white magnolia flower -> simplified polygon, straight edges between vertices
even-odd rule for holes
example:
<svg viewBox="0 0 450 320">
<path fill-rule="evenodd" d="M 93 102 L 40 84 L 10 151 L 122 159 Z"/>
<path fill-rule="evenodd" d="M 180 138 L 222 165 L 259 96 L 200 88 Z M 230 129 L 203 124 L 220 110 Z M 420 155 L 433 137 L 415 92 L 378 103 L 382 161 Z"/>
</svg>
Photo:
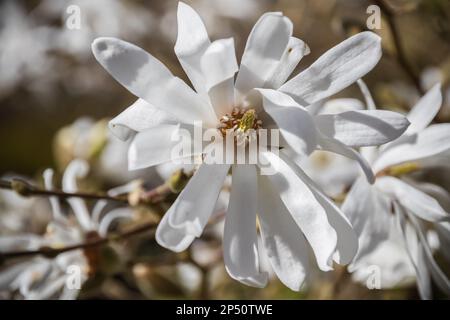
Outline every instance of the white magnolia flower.
<svg viewBox="0 0 450 320">
<path fill-rule="evenodd" d="M 52 298 L 65 299 L 76 299 L 80 289 L 70 285 L 72 272 L 70 268 L 76 267 L 80 272 L 79 285 L 86 281 L 95 268 L 92 257 L 96 254 L 95 250 L 85 249 L 83 250 L 74 250 L 62 253 L 53 258 L 37 257 L 10 266 L 0 272 L 0 291 L 17 291 L 23 299 L 48 299 Z M 52 209 L 53 218 L 47 227 L 46 233 L 42 235 L 30 234 L 23 234 L 0 237 L 0 246 L 3 252 L 8 252 L 18 250 L 37 250 L 43 247 L 50 247 L 54 248 L 74 245 L 106 235 L 111 224 L 115 219 L 132 218 L 132 209 L 124 208 L 116 208 L 104 214 L 106 202 L 101 200 L 97 202 L 90 214 L 85 203 L 81 198 L 69 198 L 68 200 L 74 216 L 64 214 L 57 198 L 51 196 L 50 201 Z M 88 170 L 88 164 L 81 160 L 74 160 L 68 166 L 64 174 L 62 183 L 64 192 L 77 192 L 77 184 L 76 179 L 85 176 Z M 53 170 L 47 169 L 44 173 L 44 178 L 46 189 L 53 190 Z M 128 186 L 121 186 L 109 191 L 109 195 L 117 195 L 128 191 Z"/>
<path fill-rule="evenodd" d="M 449 202 L 450 198 L 447 192 L 438 186 L 430 183 L 420 184 L 403 175 L 432 166 L 437 166 L 448 163 L 448 151 L 450 147 L 450 124 L 435 124 L 429 125 L 439 110 L 442 102 L 439 83 L 425 94 L 407 115 L 411 124 L 405 134 L 398 139 L 378 149 L 368 149 L 364 150 L 367 157 L 373 165 L 374 171 L 378 177 L 374 185 L 369 185 L 361 176 L 353 185 L 342 207 L 359 236 L 359 251 L 350 269 L 357 270 L 355 278 L 361 280 L 365 267 L 372 265 L 384 266 L 385 275 L 396 273 L 397 279 L 382 277 L 382 288 L 388 288 L 403 282 L 409 275 L 412 267 L 416 275 L 419 291 L 422 298 L 432 298 L 430 276 L 446 294 L 450 294 L 450 282 L 433 258 L 433 251 L 428 239 L 429 232 L 434 231 L 438 233 L 443 253 L 448 255 L 450 232 L 449 215 L 436 200 Z M 382 261 L 392 256 L 387 252 L 398 249 L 401 245 L 406 254 L 396 255 L 396 260 Z M 372 106 L 374 106 L 371 96 L 366 91 L 366 97 Z M 405 262 L 405 256 L 409 257 L 409 262 Z M 403 238 L 404 243 L 397 242 Z"/>
<path fill-rule="evenodd" d="M 285 83 L 300 59 L 310 51 L 304 42 L 292 36 L 293 28 L 291 21 L 279 12 L 266 13 L 258 21 L 251 32 L 238 70 L 232 38 L 211 42 L 201 19 L 192 8 L 180 2 L 178 8 L 178 33 L 175 52 L 196 91 L 174 75 L 159 61 L 139 47 L 115 38 L 100 38 L 95 40 L 92 46 L 95 57 L 112 76 L 140 99 L 110 122 L 112 131 L 123 140 L 133 138 L 129 151 L 129 169 L 138 169 L 173 160 L 171 151 L 178 142 L 173 139 L 182 127 L 190 129 L 201 119 L 204 129 L 212 129 L 220 133 L 224 129 L 234 129 L 245 136 L 253 129 L 279 128 L 282 138 L 282 146 L 304 156 L 319 148 L 342 154 L 360 162 L 369 178 L 373 180 L 370 168 L 352 147 L 382 144 L 398 137 L 409 124 L 403 116 L 388 111 L 354 111 L 336 115 L 311 116 L 305 107 L 332 95 L 358 80 L 375 66 L 381 56 L 380 37 L 367 31 L 348 39 L 327 52 L 307 69 Z M 223 182 L 228 173 L 232 168 L 232 186 L 224 229 L 224 258 L 227 270 L 232 277 L 244 283 L 260 287 L 267 283 L 267 274 L 260 268 L 257 244 L 256 216 L 257 211 L 262 240 L 274 271 L 283 283 L 293 290 L 299 290 L 309 267 L 308 246 L 312 247 L 317 263 L 322 270 L 331 270 L 333 261 L 344 264 L 351 260 L 357 248 L 357 241 L 349 223 L 339 210 L 283 151 L 278 154 L 268 151 L 259 153 L 260 158 L 277 170 L 275 175 L 259 176 L 260 165 L 244 164 L 208 164 L 206 158 L 160 223 L 156 235 L 159 244 L 174 251 L 182 251 L 201 235 L 212 212 Z"/>
</svg>

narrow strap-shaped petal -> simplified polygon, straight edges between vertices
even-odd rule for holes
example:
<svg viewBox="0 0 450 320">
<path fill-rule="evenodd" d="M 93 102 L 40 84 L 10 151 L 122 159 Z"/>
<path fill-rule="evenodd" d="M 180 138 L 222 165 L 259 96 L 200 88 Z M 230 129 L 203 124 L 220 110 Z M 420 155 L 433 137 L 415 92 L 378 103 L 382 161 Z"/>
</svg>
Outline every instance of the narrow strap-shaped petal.
<svg viewBox="0 0 450 320">
<path fill-rule="evenodd" d="M 332 270 L 332 257 L 336 249 L 337 241 L 337 237 L 336 232 L 330 224 L 326 212 L 314 196 L 314 195 L 304 182 L 299 178 L 291 167 L 282 159 L 272 152 L 265 152 L 260 154 L 265 164 L 270 164 L 276 173 L 267 176 L 280 195 L 281 199 L 313 249 L 319 268 L 324 271 Z"/>
<path fill-rule="evenodd" d="M 448 296 L 450 295 L 450 280 L 442 270 L 434 258 L 433 253 L 431 249 L 427 239 L 425 235 L 424 228 L 417 219 L 417 218 L 407 213 L 410 219 L 418 234 L 420 241 L 427 263 L 431 276 L 438 287 Z"/>
<path fill-rule="evenodd" d="M 270 12 L 262 15 L 253 28 L 248 38 L 244 52 L 241 60 L 240 69 L 236 79 L 236 86 L 238 98 L 242 99 L 251 89 L 263 87 L 266 81 L 268 81 L 278 67 L 279 63 L 283 56 L 291 38 L 293 27 L 290 20 L 279 12 Z"/>
<path fill-rule="evenodd" d="M 302 58 L 310 53 L 310 50 L 306 43 L 299 39 L 294 37 L 290 37 L 288 44 L 277 66 L 273 71 L 269 78 L 265 82 L 263 86 L 264 88 L 268 88 L 277 89 L 284 84 L 296 67 Z"/>
<path fill-rule="evenodd" d="M 395 139 L 405 132 L 409 124 L 407 118 L 399 113 L 382 110 L 356 110 L 333 114 L 322 114 L 314 117 L 315 122 L 320 131 L 327 136 L 338 140 L 350 147 L 377 146 L 386 143 Z"/>
<path fill-rule="evenodd" d="M 352 271 L 358 268 L 361 260 L 366 256 L 371 254 L 383 241 L 387 239 L 389 235 L 390 215 L 390 201 L 385 197 L 380 197 L 376 189 L 369 185 L 365 178 L 360 176 L 356 181 L 348 193 L 343 204 L 342 203 L 341 209 L 350 221 L 359 239 L 359 249 L 352 265 L 348 267 Z"/>
<path fill-rule="evenodd" d="M 377 109 L 374 101 L 369 89 L 366 84 L 362 79 L 358 79 L 357 82 L 359 88 L 364 97 L 367 109 L 370 110 L 375 110 Z"/>
<path fill-rule="evenodd" d="M 201 59 L 201 67 L 204 74 L 206 88 L 217 117 L 219 118 L 230 112 L 234 106 L 234 76 L 238 69 L 235 52 L 234 41 L 232 38 L 214 41 L 208 48 Z"/>
<path fill-rule="evenodd" d="M 313 119 L 305 108 L 300 106 L 289 96 L 278 91 L 270 89 L 257 89 L 263 97 L 263 107 L 265 112 L 267 112 L 276 123 L 281 134 L 291 148 L 299 154 L 308 155 L 312 153 L 316 148 L 316 130 Z"/>
<path fill-rule="evenodd" d="M 352 84 L 373 69 L 381 57 L 381 38 L 374 33 L 370 32 L 362 32 L 342 42 L 325 53 L 308 68 L 281 86 L 279 90 L 290 95 L 302 106 L 306 106 L 335 94 L 348 86 Z"/>
<path fill-rule="evenodd" d="M 103 216 L 99 224 L 98 230 L 99 234 L 103 237 L 106 236 L 110 227 L 112 222 L 118 219 L 131 219 L 133 216 L 133 212 L 131 209 L 127 208 L 119 208 L 112 210 Z"/>
<path fill-rule="evenodd" d="M 354 230 L 353 229 L 351 224 L 339 208 L 328 198 L 317 184 L 298 166 L 294 163 L 281 151 L 280 155 L 290 166 L 309 188 L 314 195 L 316 199 L 323 208 L 327 214 L 328 220 L 331 226 L 336 230 L 337 240 L 336 252 L 333 259 L 338 263 L 344 265 L 350 263 L 356 254 L 358 249 L 358 239 Z"/>
<path fill-rule="evenodd" d="M 109 128 L 114 135 L 121 140 L 125 141 L 132 137 L 136 133 L 160 124 L 173 124 L 179 121 L 174 117 L 166 112 L 156 108 L 142 99 L 139 99 L 109 122 Z"/>
<path fill-rule="evenodd" d="M 87 162 L 83 160 L 77 159 L 69 163 L 69 164 L 65 170 L 62 181 L 62 188 L 64 192 L 72 193 L 78 191 L 77 182 L 77 178 L 82 178 L 86 176 L 89 170 L 89 166 Z M 74 213 L 81 227 L 87 230 L 91 229 L 93 227 L 89 213 L 86 204 L 83 199 L 74 197 L 72 198 L 68 198 L 67 200 L 71 206 Z"/>
<path fill-rule="evenodd" d="M 376 187 L 383 192 L 395 198 L 400 204 L 420 218 L 432 222 L 447 220 L 450 216 L 439 204 L 435 199 L 423 192 L 413 187 L 399 179 L 392 177 L 382 177 L 378 179 L 377 178 Z"/>
<path fill-rule="evenodd" d="M 167 67 L 154 57 L 142 49 L 130 43 L 114 38 L 97 38 L 92 45 L 92 50 L 96 58 L 99 62 L 113 77 L 133 94 L 169 114 L 186 123 L 192 123 L 195 121 L 203 121 L 206 126 L 214 126 L 218 123 L 209 101 L 194 91 L 185 83 L 180 79 L 172 74 Z"/>
<path fill-rule="evenodd" d="M 257 243 L 256 222 L 257 200 L 257 174 L 255 165 L 233 165 L 232 170 L 232 185 L 230 198 L 224 226 L 223 247 L 224 262 L 228 273 L 233 278 L 239 281 L 251 279 L 251 283 L 254 283 L 258 287 L 264 287 L 267 283 L 267 274 L 260 272 L 259 267 Z"/>
<path fill-rule="evenodd" d="M 230 165 L 224 164 L 211 164 L 203 163 L 177 198 L 170 208 L 166 213 L 169 217 L 169 224 L 173 227 L 182 230 L 186 233 L 199 237 L 202 233 L 205 226 L 214 208 L 224 181 L 230 167 Z"/>
<path fill-rule="evenodd" d="M 416 104 L 408 114 L 408 118 L 411 124 L 406 133 L 411 134 L 417 133 L 425 129 L 431 122 L 438 112 L 442 104 L 442 100 L 441 85 L 442 84 L 438 83 L 429 90 Z"/>
<path fill-rule="evenodd" d="M 407 252 L 410 259 L 416 272 L 418 290 L 421 298 L 426 300 L 432 299 L 432 289 L 430 273 L 429 273 L 425 259 L 425 253 L 418 237 L 417 232 L 413 227 L 406 219 L 406 212 L 398 203 L 394 202 L 394 208 L 396 215 L 398 225 L 402 233 Z"/>
<path fill-rule="evenodd" d="M 288 211 L 268 178 L 260 175 L 258 178 L 258 201 L 260 229 L 263 244 L 271 265 L 274 271 L 280 280 L 284 284 L 292 290 L 299 291 L 302 286 L 310 268 L 309 253 L 310 249 L 300 229 L 297 225 Z"/>
<path fill-rule="evenodd" d="M 185 230 L 174 228 L 170 225 L 168 220 L 169 218 L 167 212 L 159 223 L 156 231 L 155 238 L 158 244 L 166 248 L 175 252 L 181 252 L 187 249 L 196 237 L 192 235 L 186 233 Z"/>
<path fill-rule="evenodd" d="M 56 196 L 49 198 L 51 207 L 52 209 L 53 218 L 57 220 L 65 219 L 65 217 L 63 216 L 59 200 Z M 54 170 L 50 169 L 46 169 L 43 174 L 44 182 L 46 190 L 52 190 L 54 189 L 53 182 Z"/>
<path fill-rule="evenodd" d="M 205 27 L 201 18 L 192 7 L 180 1 L 178 4 L 177 18 L 178 24 L 178 30 L 177 39 L 174 50 L 184 70 L 198 93 L 206 93 L 205 80 L 204 73 L 201 68 L 201 58 L 210 44 L 210 41 Z"/>
<path fill-rule="evenodd" d="M 193 151 L 191 142 L 192 136 L 190 128 L 183 128 L 178 125 L 165 124 L 156 126 L 141 132 L 137 133 L 129 147 L 128 154 L 128 164 L 129 170 L 135 170 L 161 164 L 170 161 L 174 161 L 178 159 L 191 156 Z M 198 150 L 199 154 L 202 151 Z"/>
<path fill-rule="evenodd" d="M 422 162 L 428 159 L 425 158 L 435 157 L 440 154 L 449 150 L 450 150 L 450 124 L 447 123 L 443 124 L 435 124 L 412 136 L 407 136 L 407 139 L 400 144 L 391 147 L 381 153 L 373 165 L 376 173 L 388 167 L 410 161 L 417 161 Z"/>
</svg>

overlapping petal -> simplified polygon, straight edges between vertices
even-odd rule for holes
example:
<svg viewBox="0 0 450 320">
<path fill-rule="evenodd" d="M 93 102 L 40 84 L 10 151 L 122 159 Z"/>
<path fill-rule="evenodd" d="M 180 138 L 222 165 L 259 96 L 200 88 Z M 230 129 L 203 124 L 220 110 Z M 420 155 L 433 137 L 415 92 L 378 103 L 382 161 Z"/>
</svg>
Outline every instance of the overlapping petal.
<svg viewBox="0 0 450 320">
<path fill-rule="evenodd" d="M 210 44 L 210 42 L 207 31 L 200 16 L 188 5 L 179 1 L 177 13 L 178 30 L 177 39 L 174 50 L 184 70 L 198 93 L 206 93 L 205 81 L 205 74 L 202 70 L 201 65 L 201 59 Z"/>
<path fill-rule="evenodd" d="M 319 130 L 327 136 L 338 140 L 350 147 L 375 146 L 386 143 L 395 139 L 405 132 L 409 124 L 407 118 L 400 114 L 395 112 L 379 110 L 354 110 L 331 115 L 332 114 L 323 114 L 315 116 L 314 120 Z"/>
<path fill-rule="evenodd" d="M 256 222 L 257 200 L 257 174 L 255 165 L 233 165 L 232 170 L 232 188 L 224 228 L 223 247 L 224 261 L 227 271 L 231 277 L 237 280 L 252 284 L 258 287 L 264 287 L 267 283 L 267 273 L 260 273 L 259 266 L 257 244 Z"/>
<path fill-rule="evenodd" d="M 316 140 L 316 131 L 313 119 L 305 109 L 297 104 L 291 97 L 278 91 L 269 89 L 257 89 L 263 97 L 263 107 L 265 112 L 269 114 L 271 118 L 275 121 L 281 134 L 289 146 L 291 148 L 296 152 L 303 155 L 307 155 L 311 153 L 315 150 L 317 145 Z"/>
<path fill-rule="evenodd" d="M 299 291 L 307 275 L 310 268 L 309 255 L 309 248 L 305 239 L 301 231 L 288 211 L 268 178 L 264 176 L 259 176 L 258 179 L 258 209 L 261 235 L 264 247 L 269 259 L 271 266 L 278 277 L 286 286 L 295 291 Z"/>
<path fill-rule="evenodd" d="M 283 57 L 291 38 L 293 27 L 290 20 L 279 12 L 271 12 L 265 14 L 257 21 L 250 34 L 241 60 L 240 69 L 236 79 L 236 87 L 239 98 L 243 98 L 251 89 L 264 87 L 264 84 L 270 79 L 278 67 Z"/>
<path fill-rule="evenodd" d="M 275 154 L 271 152 L 266 152 L 260 155 L 264 160 L 264 162 L 270 164 L 276 173 L 267 176 L 275 188 L 279 193 L 282 201 L 291 214 L 293 218 L 302 231 L 309 243 L 313 249 L 318 265 L 321 270 L 328 271 L 332 269 L 332 258 L 336 249 L 337 241 L 337 237 L 336 232 L 330 224 L 327 214 L 321 205 L 316 199 L 311 191 L 305 183 L 298 177 L 293 169 L 283 160 Z"/>
<path fill-rule="evenodd" d="M 429 157 L 433 157 L 450 150 L 450 124 L 435 124 L 416 134 L 409 137 L 401 143 L 389 148 L 381 153 L 373 165 L 374 171 L 378 172 L 388 167 L 410 161 L 415 161 L 424 160 Z"/>
<path fill-rule="evenodd" d="M 175 117 L 160 109 L 156 108 L 142 99 L 139 99 L 109 122 L 109 128 L 114 135 L 121 140 L 125 141 L 134 136 L 134 134 L 157 125 L 174 123 L 179 122 Z"/>
<path fill-rule="evenodd" d="M 411 124 L 405 134 L 412 134 L 417 133 L 425 129 L 431 122 L 438 112 L 441 107 L 442 103 L 442 99 L 441 86 L 439 82 L 425 94 L 416 104 L 408 114 L 408 118 Z"/>
<path fill-rule="evenodd" d="M 142 49 L 130 43 L 114 38 L 97 38 L 92 45 L 92 50 L 96 58 L 99 62 L 113 77 L 133 94 L 160 109 L 174 116 L 182 122 L 191 123 L 202 120 L 207 125 L 214 126 L 218 123 L 209 101 L 195 92 L 185 83 L 180 78 L 176 77 L 158 60 Z"/>
<path fill-rule="evenodd" d="M 402 181 L 402 180 L 392 177 L 382 177 L 377 179 L 376 186 L 381 191 L 395 198 L 402 206 L 422 219 L 432 222 L 436 222 L 445 220 L 449 218 L 449 216 L 434 198 Z"/>
<path fill-rule="evenodd" d="M 362 77 L 375 67 L 381 57 L 381 38 L 372 32 L 363 32 L 347 39 L 325 53 L 308 68 L 281 86 L 279 90 L 290 95 L 302 106 L 307 106 L 330 96 L 340 91 L 353 83 Z"/>
</svg>

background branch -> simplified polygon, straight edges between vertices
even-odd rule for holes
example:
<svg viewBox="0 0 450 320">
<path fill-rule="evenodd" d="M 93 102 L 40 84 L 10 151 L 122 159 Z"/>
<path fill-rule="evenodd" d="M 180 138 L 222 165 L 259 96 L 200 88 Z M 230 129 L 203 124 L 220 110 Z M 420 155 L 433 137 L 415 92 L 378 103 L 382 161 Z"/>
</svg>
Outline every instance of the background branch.
<svg viewBox="0 0 450 320">
<path fill-rule="evenodd" d="M 421 87 L 420 80 L 416 75 L 412 67 L 408 61 L 400 39 L 400 34 L 395 21 L 395 11 L 386 4 L 384 0 L 373 0 L 378 5 L 385 16 L 391 32 L 393 40 L 397 53 L 397 60 L 420 94 L 422 95 L 425 93 Z"/>
</svg>

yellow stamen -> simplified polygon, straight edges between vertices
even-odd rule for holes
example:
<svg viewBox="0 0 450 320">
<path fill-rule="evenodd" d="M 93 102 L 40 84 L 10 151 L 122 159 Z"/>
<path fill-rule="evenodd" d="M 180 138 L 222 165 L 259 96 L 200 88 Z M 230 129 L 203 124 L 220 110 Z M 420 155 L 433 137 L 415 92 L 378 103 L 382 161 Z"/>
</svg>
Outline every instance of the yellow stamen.
<svg viewBox="0 0 450 320">
<path fill-rule="evenodd" d="M 244 132 L 250 129 L 254 128 L 254 126 L 256 119 L 256 114 L 255 110 L 251 109 L 250 109 L 248 110 L 247 110 L 239 121 L 239 125 L 238 126 L 239 130 L 243 131 Z"/>
</svg>

